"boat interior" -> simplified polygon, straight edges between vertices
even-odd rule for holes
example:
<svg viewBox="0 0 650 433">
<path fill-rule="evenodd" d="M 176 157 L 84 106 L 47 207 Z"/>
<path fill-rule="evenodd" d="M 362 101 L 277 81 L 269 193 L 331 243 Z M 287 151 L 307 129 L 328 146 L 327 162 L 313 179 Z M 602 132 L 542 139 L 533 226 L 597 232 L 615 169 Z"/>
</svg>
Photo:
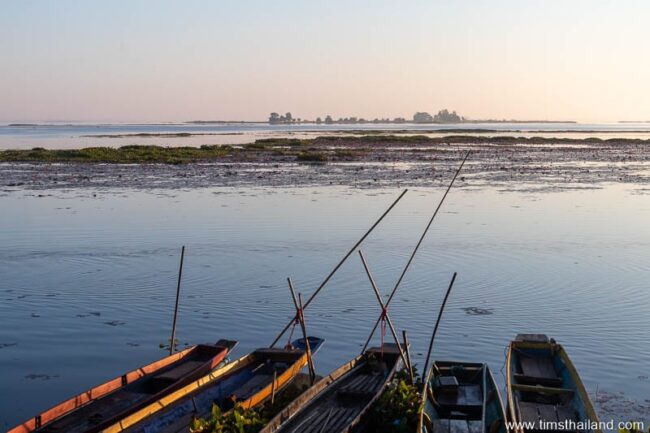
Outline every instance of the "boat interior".
<svg viewBox="0 0 650 433">
<path fill-rule="evenodd" d="M 546 348 L 538 348 L 514 347 L 511 385 L 519 421 L 537 423 L 537 430 L 548 430 L 548 428 L 542 428 L 542 422 L 554 422 L 579 421 L 579 416 L 573 403 L 575 397 L 575 390 L 566 366 L 553 345 Z"/>
<path fill-rule="evenodd" d="M 483 432 L 484 394 L 483 386 L 485 373 L 484 365 L 479 363 L 434 362 L 433 367 L 433 375 L 427 388 L 427 414 L 429 419 L 424 425 L 429 424 L 428 431 L 441 432 Z"/>
</svg>

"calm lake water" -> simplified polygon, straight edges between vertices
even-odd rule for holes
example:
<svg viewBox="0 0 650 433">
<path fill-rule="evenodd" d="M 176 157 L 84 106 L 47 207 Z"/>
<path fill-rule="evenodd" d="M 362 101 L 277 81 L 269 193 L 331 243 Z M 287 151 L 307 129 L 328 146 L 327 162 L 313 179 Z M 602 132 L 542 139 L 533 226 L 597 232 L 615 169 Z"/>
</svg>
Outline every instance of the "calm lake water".
<svg viewBox="0 0 650 433">
<path fill-rule="evenodd" d="M 489 135 L 543 136 L 568 137 L 579 139 L 592 137 L 607 138 L 650 138 L 650 123 L 633 123 L 473 123 L 451 124 L 335 124 L 331 125 L 319 124 L 273 125 L 266 123 L 225 123 L 205 124 L 183 123 L 143 124 L 125 124 L 55 123 L 15 126 L 8 124 L 0 125 L 0 149 L 29 149 L 35 147 L 52 148 L 80 148 L 94 146 L 118 147 L 123 145 L 142 144 L 173 146 L 199 146 L 205 144 L 239 144 L 251 142 L 261 138 L 282 137 L 311 138 L 330 133 L 343 133 L 360 130 L 397 131 L 405 131 L 415 134 L 420 134 L 424 131 L 429 135 L 448 135 L 452 129 L 473 130 L 490 130 Z M 189 136 L 174 136 L 128 137 L 133 134 L 193 134 Z"/>
<path fill-rule="evenodd" d="M 293 313 L 285 278 L 291 276 L 297 289 L 308 296 L 343 255 L 400 192 L 396 189 L 362 190 L 333 187 L 246 189 L 217 188 L 182 191 L 78 190 L 34 192 L 23 191 L 3 192 L 0 196 L 0 390 L 0 428 L 6 428 L 89 387 L 165 355 L 158 345 L 169 338 L 180 247 L 187 246 L 177 335 L 183 345 L 228 338 L 240 340 L 234 357 L 270 343 Z M 454 270 L 460 273 L 443 318 L 434 358 L 487 361 L 502 386 L 504 353 L 508 341 L 520 332 L 547 333 L 565 345 L 592 395 L 598 390 L 602 418 L 650 418 L 650 314 L 650 197 L 634 185 L 617 184 L 598 189 L 533 194 L 469 188 L 453 189 L 389 310 L 398 329 L 408 329 L 415 359 L 420 366 L 441 299 Z M 327 339 L 316 360 L 318 373 L 327 373 L 357 354 L 380 310 L 357 255 L 352 256 L 305 313 L 310 333 Z M 382 293 L 388 294 L 443 191 L 442 189 L 412 189 L 362 246 Z"/>
</svg>

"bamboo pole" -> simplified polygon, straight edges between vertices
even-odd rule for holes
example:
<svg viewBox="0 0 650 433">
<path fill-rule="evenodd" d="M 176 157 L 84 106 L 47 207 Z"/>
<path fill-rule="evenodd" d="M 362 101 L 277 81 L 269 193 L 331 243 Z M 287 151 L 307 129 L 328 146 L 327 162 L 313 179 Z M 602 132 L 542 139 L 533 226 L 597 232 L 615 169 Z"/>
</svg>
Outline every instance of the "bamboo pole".
<svg viewBox="0 0 650 433">
<path fill-rule="evenodd" d="M 177 316 L 179 304 L 179 299 L 181 283 L 182 274 L 185 250 L 185 246 L 182 246 L 181 253 L 180 264 L 178 276 L 175 305 L 173 320 L 171 337 L 170 342 L 170 355 L 174 354 L 175 342 L 176 327 L 177 321 Z"/>
<path fill-rule="evenodd" d="M 470 151 L 468 151 L 462 161 L 436 208 L 433 214 L 423 232 L 412 252 L 390 295 L 386 303 L 387 307 L 390 304 L 406 273 L 408 270 L 417 252 L 432 224 L 446 198 L 456 179 L 470 154 Z M 361 353 L 364 353 L 379 324 L 380 320 L 378 318 L 367 340 L 362 349 Z"/>
<path fill-rule="evenodd" d="M 407 367 L 412 383 L 416 382 L 415 381 L 412 360 L 410 354 L 409 346 L 409 342 L 406 329 L 402 331 L 403 339 L 403 345 L 406 356 L 408 363 Z"/>
<path fill-rule="evenodd" d="M 306 328 L 306 325 L 304 317 L 304 308 L 302 300 L 302 295 L 299 291 L 298 297 L 300 309 L 301 321 L 306 347 L 308 362 L 310 373 L 310 384 L 313 385 L 315 381 L 316 376 L 314 363 L 309 340 Z"/>
<path fill-rule="evenodd" d="M 396 332 L 391 319 L 388 314 L 387 309 L 382 300 L 379 292 L 377 288 L 374 280 L 361 250 L 358 251 L 370 282 L 379 304 L 382 310 L 380 321 L 382 317 L 388 324 L 393 337 L 396 344 L 405 367 L 409 365 L 403 351 Z M 411 376 L 411 380 L 413 383 L 413 379 Z"/>
<path fill-rule="evenodd" d="M 312 355 L 307 333 L 304 317 L 302 301 L 302 296 L 300 292 L 297 299 L 291 278 L 287 278 L 288 285 L 291 293 L 293 302 L 296 309 L 296 318 L 300 324 L 304 339 L 306 348 L 306 353 L 308 362 L 308 366 L 310 374 L 310 381 L 313 386 L 315 379 L 315 370 L 313 362 Z"/>
<path fill-rule="evenodd" d="M 397 198 L 381 216 L 376 221 L 354 245 L 339 262 L 318 287 L 306 301 L 303 307 L 307 308 L 318 294 L 325 286 L 348 258 L 369 235 L 402 198 L 409 189 L 404 189 L 402 193 Z M 289 328 L 292 325 L 290 321 L 279 334 L 270 346 L 272 349 L 275 345 Z"/>
<path fill-rule="evenodd" d="M 271 405 L 275 404 L 274 403 L 276 391 L 277 372 L 277 370 L 274 370 L 273 375 L 272 389 L 271 398 Z"/>
<path fill-rule="evenodd" d="M 422 376 L 426 382 L 428 375 L 427 369 L 432 351 L 435 337 L 440 323 L 445 306 L 450 293 L 454 283 L 457 276 L 457 272 L 454 272 L 446 293 L 440 308 L 430 341 L 427 355 Z"/>
</svg>

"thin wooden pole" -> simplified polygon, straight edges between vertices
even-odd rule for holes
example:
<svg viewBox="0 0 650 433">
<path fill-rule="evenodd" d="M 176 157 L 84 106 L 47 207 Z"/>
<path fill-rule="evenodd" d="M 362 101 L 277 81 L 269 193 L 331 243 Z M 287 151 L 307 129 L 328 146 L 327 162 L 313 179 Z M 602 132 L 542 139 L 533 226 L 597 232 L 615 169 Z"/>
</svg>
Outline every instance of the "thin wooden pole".
<svg viewBox="0 0 650 433">
<path fill-rule="evenodd" d="M 392 322 L 388 314 L 387 309 L 382 300 L 379 292 L 377 288 L 373 277 L 363 255 L 362 251 L 360 249 L 358 252 L 360 256 L 370 282 L 379 304 L 382 309 L 380 319 L 383 318 L 388 324 L 393 337 L 396 344 L 405 367 L 407 367 L 408 363 L 403 351 L 396 332 Z"/>
<path fill-rule="evenodd" d="M 308 361 L 309 368 L 310 372 L 310 380 L 312 386 L 315 381 L 316 376 L 314 363 L 309 340 L 306 328 L 306 325 L 304 317 L 304 308 L 302 300 L 302 295 L 299 291 L 298 296 L 300 309 L 301 321 L 302 328 L 306 346 Z"/>
<path fill-rule="evenodd" d="M 415 380 L 412 362 L 410 354 L 409 346 L 409 342 L 406 329 L 402 331 L 403 339 L 403 345 L 406 356 L 408 363 L 407 367 L 412 384 L 413 382 L 414 384 Z"/>
<path fill-rule="evenodd" d="M 409 268 L 418 250 L 438 213 L 458 175 L 462 169 L 471 151 L 468 151 L 462 161 L 436 208 L 433 214 L 423 232 L 412 252 L 390 295 L 386 303 L 387 307 L 391 302 L 405 275 Z M 379 324 L 380 320 L 378 318 L 361 352 L 364 353 Z"/>
<path fill-rule="evenodd" d="M 181 283 L 183 266 L 185 249 L 185 246 L 182 246 L 181 253 L 180 264 L 178 276 L 176 296 L 174 312 L 170 345 L 170 355 L 174 354 L 175 344 L 175 338 L 176 330 L 177 318 L 179 303 L 179 299 Z"/>
<path fill-rule="evenodd" d="M 318 294 L 325 286 L 348 258 L 369 235 L 402 198 L 409 189 L 404 189 L 403 191 L 391 205 L 354 245 L 327 276 L 319 286 L 306 301 L 303 308 L 307 308 Z M 290 321 L 279 334 L 270 346 L 272 349 L 275 345 L 289 328 L 292 325 Z"/>
<path fill-rule="evenodd" d="M 311 384 L 313 385 L 315 378 L 315 370 L 312 357 L 311 350 L 308 338 L 304 317 L 302 301 L 302 297 L 301 293 L 298 293 L 298 297 L 297 299 L 291 278 L 287 278 L 288 285 L 291 293 L 293 302 L 296 309 L 296 318 L 300 324 L 304 339 L 306 348 L 306 352 L 308 363 Z"/>
<path fill-rule="evenodd" d="M 434 342 L 446 303 L 454 283 L 457 276 L 457 272 L 454 272 L 446 293 L 440 308 L 430 341 L 427 355 L 422 376 L 426 382 L 428 375 L 428 366 L 433 347 Z"/>
<path fill-rule="evenodd" d="M 271 405 L 275 404 L 274 403 L 276 391 L 277 372 L 277 370 L 274 370 L 273 375 L 272 390 L 271 401 Z"/>
</svg>

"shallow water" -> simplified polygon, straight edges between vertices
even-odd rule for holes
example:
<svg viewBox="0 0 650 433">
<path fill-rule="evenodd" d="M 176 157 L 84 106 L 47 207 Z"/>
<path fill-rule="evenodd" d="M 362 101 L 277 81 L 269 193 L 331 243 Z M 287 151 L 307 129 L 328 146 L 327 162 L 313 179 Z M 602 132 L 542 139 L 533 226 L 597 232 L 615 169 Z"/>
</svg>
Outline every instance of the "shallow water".
<svg viewBox="0 0 650 433">
<path fill-rule="evenodd" d="M 293 313 L 285 278 L 291 276 L 297 289 L 307 296 L 400 191 L 395 189 L 358 190 L 339 187 L 301 188 L 222 188 L 150 191 L 82 189 L 46 192 L 14 191 L 0 195 L 0 318 L 0 427 L 8 427 L 80 391 L 165 355 L 158 345 L 169 338 L 180 246 L 187 245 L 177 336 L 183 345 L 228 338 L 240 341 L 234 357 L 270 343 Z M 598 389 L 602 417 L 650 418 L 650 343 L 648 339 L 650 299 L 650 204 L 647 193 L 633 185 L 613 184 L 600 189 L 536 193 L 462 188 L 453 190 L 389 309 L 398 329 L 408 329 L 415 359 L 420 366 L 441 298 L 454 270 L 459 272 L 437 339 L 434 357 L 488 362 L 501 386 L 505 345 L 518 332 L 547 333 L 565 345 L 592 395 Z M 358 257 L 354 254 L 306 312 L 309 332 L 327 339 L 315 362 L 320 374 L 328 372 L 356 354 L 380 311 Z M 381 292 L 388 294 L 443 191 L 436 188 L 413 188 L 362 246 Z"/>
<path fill-rule="evenodd" d="M 16 126 L 10 124 L 0 125 L 0 149 L 26 149 L 41 147 L 50 149 L 77 148 L 96 146 L 116 147 L 130 145 L 196 146 L 207 144 L 241 144 L 253 142 L 257 139 L 286 137 L 301 138 L 313 138 L 330 133 L 344 134 L 353 131 L 376 130 L 388 133 L 397 131 L 412 134 L 423 134 L 431 136 L 450 135 L 449 130 L 490 130 L 492 136 L 533 136 L 582 139 L 593 137 L 604 139 L 613 138 L 650 139 L 650 123 L 479 123 L 447 124 L 319 124 L 273 125 L 266 123 L 229 123 L 207 124 L 179 123 L 147 124 L 84 124 L 48 123 L 43 124 Z M 151 134 L 170 134 L 173 136 L 128 136 L 142 133 Z M 173 134 L 192 134 L 179 137 Z M 463 132 L 464 135 L 474 135 L 469 132 Z M 486 135 L 477 131 L 477 135 Z"/>
</svg>

